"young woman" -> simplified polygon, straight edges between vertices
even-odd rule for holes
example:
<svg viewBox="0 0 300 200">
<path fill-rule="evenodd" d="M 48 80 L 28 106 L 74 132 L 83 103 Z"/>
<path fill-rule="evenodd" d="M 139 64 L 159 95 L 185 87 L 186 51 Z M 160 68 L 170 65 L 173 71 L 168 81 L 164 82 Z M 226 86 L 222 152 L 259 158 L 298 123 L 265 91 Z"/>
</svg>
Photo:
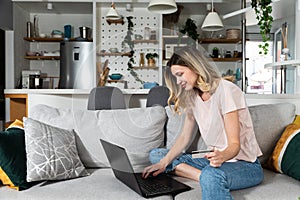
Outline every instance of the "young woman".
<svg viewBox="0 0 300 200">
<path fill-rule="evenodd" d="M 202 52 L 192 47 L 186 47 L 172 55 L 165 74 L 166 84 L 170 91 L 170 96 L 169 101 L 174 103 L 174 111 L 178 113 L 185 112 L 186 116 L 184 125 L 180 135 L 171 149 L 155 149 L 150 152 L 150 161 L 154 164 L 145 168 L 143 172 L 143 177 L 146 178 L 151 174 L 155 176 L 163 172 L 172 172 L 177 175 L 199 181 L 202 189 L 202 199 L 206 200 L 209 199 L 217 200 L 232 199 L 230 191 L 249 187 L 259 184 L 263 179 L 263 172 L 259 160 L 256 158 L 262 154 L 255 137 L 251 117 L 245 101 L 244 95 L 240 88 L 234 84 L 221 78 L 218 71 L 207 59 Z M 203 158 L 192 158 L 192 154 L 182 154 L 192 138 L 192 130 L 196 122 L 202 137 L 207 146 L 213 151 L 206 153 Z"/>
</svg>

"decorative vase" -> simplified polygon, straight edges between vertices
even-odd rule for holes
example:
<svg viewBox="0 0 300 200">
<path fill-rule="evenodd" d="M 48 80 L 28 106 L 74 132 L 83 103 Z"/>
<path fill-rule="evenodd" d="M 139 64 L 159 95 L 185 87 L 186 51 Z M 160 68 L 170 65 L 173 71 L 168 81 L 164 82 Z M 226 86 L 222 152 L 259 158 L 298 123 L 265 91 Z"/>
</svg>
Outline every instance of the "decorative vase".
<svg viewBox="0 0 300 200">
<path fill-rule="evenodd" d="M 144 67 L 145 63 L 144 57 L 144 53 L 140 53 L 140 60 L 139 65 L 140 67 Z"/>
<path fill-rule="evenodd" d="M 149 60 L 148 58 L 148 66 L 155 66 L 156 61 L 155 60 L 154 58 L 150 58 Z"/>
</svg>

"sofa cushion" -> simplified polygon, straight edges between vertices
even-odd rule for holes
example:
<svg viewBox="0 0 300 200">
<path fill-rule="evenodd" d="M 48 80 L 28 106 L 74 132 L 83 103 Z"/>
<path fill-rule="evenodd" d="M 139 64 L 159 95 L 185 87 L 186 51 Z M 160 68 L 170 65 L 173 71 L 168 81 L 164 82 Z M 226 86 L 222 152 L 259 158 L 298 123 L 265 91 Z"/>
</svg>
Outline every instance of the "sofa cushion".
<svg viewBox="0 0 300 200">
<path fill-rule="evenodd" d="M 26 181 L 26 160 L 25 143 L 24 132 L 23 127 L 16 127 L 14 122 L 13 125 L 5 130 L 0 132 L 0 180 L 3 184 L 8 186 L 13 189 L 20 190 L 28 189 L 32 185 Z"/>
<path fill-rule="evenodd" d="M 300 115 L 296 115 L 293 123 L 294 124 L 300 125 Z"/>
<path fill-rule="evenodd" d="M 284 132 L 281 137 L 277 143 L 275 148 L 268 162 L 268 166 L 275 171 L 278 172 L 286 174 L 298 180 L 300 180 L 300 147 L 299 149 L 300 143 L 300 125 L 295 124 L 291 124 L 286 127 L 286 128 Z"/>
<path fill-rule="evenodd" d="M 0 199 L 3 200 L 114 200 L 118 199 L 123 200 L 147 200 L 121 182 L 117 179 L 115 177 L 111 169 L 109 168 L 102 168 L 100 169 L 87 169 L 91 175 L 84 177 L 75 179 L 71 179 L 63 181 L 52 181 L 42 182 L 34 186 L 27 190 L 21 192 L 10 190 L 6 187 L 0 187 Z M 172 195 L 164 195 L 152 199 L 154 200 L 173 200 Z"/>
<path fill-rule="evenodd" d="M 262 183 L 257 186 L 239 190 L 231 191 L 231 193 L 234 199 L 241 200 L 288 200 L 293 199 L 297 200 L 300 195 L 299 190 L 300 192 L 300 182 L 294 179 L 283 174 L 275 173 L 269 170 L 264 169 L 264 179 Z M 201 199 L 201 187 L 199 184 L 199 182 L 184 178 L 180 177 L 176 177 L 175 179 L 180 181 L 192 187 L 194 189 L 189 191 L 181 193 L 175 196 L 174 200 L 197 200 Z"/>
<path fill-rule="evenodd" d="M 57 128 L 35 120 L 28 118 L 23 118 L 24 123 L 25 135 L 26 152 L 27 160 L 27 180 L 28 182 L 44 180 L 57 180 L 68 179 L 88 175 L 88 174 L 79 157 L 76 146 L 75 138 L 73 130 L 68 130 Z"/>
<path fill-rule="evenodd" d="M 111 142 L 123 147 L 127 150 L 129 158 L 133 166 L 135 171 L 141 171 L 146 166 L 150 164 L 148 159 L 149 153 L 153 148 L 161 147 L 163 145 L 164 137 L 163 130 L 166 119 L 165 109 L 159 106 L 144 108 L 137 108 L 113 110 L 96 110 L 98 111 L 57 108 L 44 105 L 36 105 L 31 110 L 30 117 L 40 121 L 45 122 L 51 125 L 66 129 L 74 129 L 77 135 L 77 145 L 80 158 L 86 167 L 108 167 L 110 166 L 100 142 L 100 138 Z"/>
<path fill-rule="evenodd" d="M 258 105 L 254 106 L 250 106 L 249 109 L 251 116 L 252 120 L 257 141 L 262 151 L 263 155 L 259 159 L 262 164 L 266 164 L 273 151 L 273 150 L 283 131 L 288 124 L 292 123 L 295 117 L 295 105 L 288 103 L 280 103 L 278 104 Z"/>
</svg>

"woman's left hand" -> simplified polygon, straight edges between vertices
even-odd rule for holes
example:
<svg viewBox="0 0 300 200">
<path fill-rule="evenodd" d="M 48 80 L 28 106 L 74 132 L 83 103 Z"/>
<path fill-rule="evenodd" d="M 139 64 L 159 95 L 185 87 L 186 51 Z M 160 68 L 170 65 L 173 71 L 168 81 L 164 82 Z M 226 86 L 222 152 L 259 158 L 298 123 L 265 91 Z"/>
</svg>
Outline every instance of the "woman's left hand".
<svg viewBox="0 0 300 200">
<path fill-rule="evenodd" d="M 210 165 L 213 167 L 219 167 L 223 164 L 224 160 L 224 158 L 221 151 L 220 151 L 216 149 L 214 149 L 214 151 L 209 153 L 205 155 L 205 159 L 206 158 L 210 161 Z"/>
</svg>

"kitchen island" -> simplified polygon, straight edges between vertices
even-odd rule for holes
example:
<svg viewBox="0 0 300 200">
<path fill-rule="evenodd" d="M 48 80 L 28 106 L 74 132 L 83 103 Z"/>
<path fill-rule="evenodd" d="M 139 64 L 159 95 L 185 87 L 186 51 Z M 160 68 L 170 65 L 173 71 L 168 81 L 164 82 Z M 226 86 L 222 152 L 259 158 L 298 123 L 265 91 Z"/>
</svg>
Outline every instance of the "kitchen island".
<svg viewBox="0 0 300 200">
<path fill-rule="evenodd" d="M 7 102 L 6 105 L 6 119 L 7 123 L 16 119 L 22 119 L 23 116 L 30 116 L 30 111 L 33 106 L 39 104 L 45 104 L 51 106 L 64 108 L 77 109 L 87 109 L 88 95 L 89 97 L 90 90 L 86 89 L 5 89 L 4 91 Z M 292 103 L 296 105 L 296 113 L 300 115 L 300 94 L 246 94 L 246 100 L 248 105 L 268 104 L 273 103 Z M 125 97 L 125 101 L 127 108 L 142 107 L 146 107 L 146 99 L 150 89 L 121 89 Z"/>
<path fill-rule="evenodd" d="M 23 116 L 30 116 L 30 111 L 32 107 L 38 104 L 44 104 L 55 107 L 60 107 L 74 109 L 87 109 L 87 105 L 90 89 L 5 89 L 4 92 L 6 100 L 6 118 L 7 124 L 16 119 L 22 119 Z M 149 89 L 121 89 L 125 97 L 125 103 L 128 108 L 139 107 L 146 107 L 146 99 Z"/>
</svg>

